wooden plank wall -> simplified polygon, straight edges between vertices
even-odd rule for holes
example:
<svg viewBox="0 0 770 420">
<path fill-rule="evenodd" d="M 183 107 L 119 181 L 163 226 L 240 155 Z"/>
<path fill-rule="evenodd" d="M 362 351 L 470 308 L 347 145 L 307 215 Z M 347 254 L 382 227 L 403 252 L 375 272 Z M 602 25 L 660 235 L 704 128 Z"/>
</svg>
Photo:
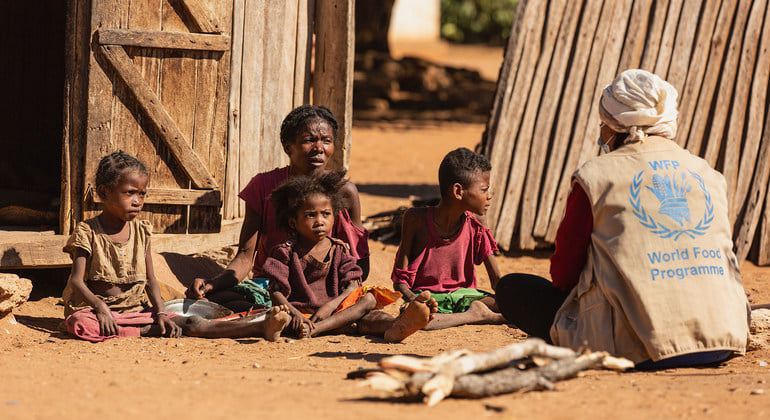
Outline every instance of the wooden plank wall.
<svg viewBox="0 0 770 420">
<path fill-rule="evenodd" d="M 326 105 L 332 110 L 340 125 L 335 152 L 331 162 L 337 167 L 346 167 L 350 148 L 350 128 L 352 119 L 353 21 L 353 0 L 234 0 L 228 153 L 223 215 L 225 220 L 244 217 L 246 204 L 237 196 L 254 175 L 289 163 L 281 145 L 279 136 L 282 119 L 296 106 L 311 102 L 315 104 Z M 315 56 L 311 55 L 315 38 Z"/>
<path fill-rule="evenodd" d="M 767 190 L 770 177 L 770 106 L 768 91 L 770 75 L 770 8 L 767 0 L 634 0 L 530 1 L 520 0 L 501 71 L 497 92 L 481 148 L 492 162 L 492 186 L 501 193 L 490 208 L 488 220 L 502 249 L 530 249 L 552 245 L 562 217 L 574 170 L 586 160 L 598 154 L 597 142 L 599 123 L 597 103 L 601 90 L 620 72 L 631 67 L 651 70 L 674 85 L 679 92 L 679 127 L 676 142 L 703 157 L 726 176 L 736 251 L 741 262 L 748 257 L 762 265 L 770 265 L 770 197 Z"/>
</svg>

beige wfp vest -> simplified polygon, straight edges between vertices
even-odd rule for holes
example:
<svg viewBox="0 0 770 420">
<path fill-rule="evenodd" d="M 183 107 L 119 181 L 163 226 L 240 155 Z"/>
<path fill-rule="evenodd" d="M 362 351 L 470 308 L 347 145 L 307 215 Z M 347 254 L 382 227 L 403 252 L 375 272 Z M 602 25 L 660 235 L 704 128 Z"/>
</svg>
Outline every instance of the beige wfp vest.
<svg viewBox="0 0 770 420">
<path fill-rule="evenodd" d="M 639 362 L 650 359 L 655 361 L 683 354 L 705 351 L 728 350 L 744 353 L 747 344 L 749 305 L 743 289 L 737 261 L 732 249 L 731 229 L 727 213 L 726 184 L 723 176 L 701 159 L 692 155 L 671 141 L 660 137 L 650 137 L 644 141 L 629 144 L 611 153 L 589 160 L 575 172 L 572 179 L 583 187 L 591 203 L 594 223 L 586 264 L 575 287 L 557 313 L 551 329 L 551 337 L 555 344 L 577 348 L 586 346 L 592 350 L 603 350 Z"/>
</svg>

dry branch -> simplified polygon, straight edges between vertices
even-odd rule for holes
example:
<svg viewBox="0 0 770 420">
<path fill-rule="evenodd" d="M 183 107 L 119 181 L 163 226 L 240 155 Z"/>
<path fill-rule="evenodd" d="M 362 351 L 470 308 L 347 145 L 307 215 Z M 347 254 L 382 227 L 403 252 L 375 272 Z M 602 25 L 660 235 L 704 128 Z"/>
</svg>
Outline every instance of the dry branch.
<svg viewBox="0 0 770 420">
<path fill-rule="evenodd" d="M 481 397 L 531 389 L 553 389 L 553 382 L 573 377 L 580 371 L 602 365 L 607 369 L 624 370 L 634 367 L 633 363 L 625 359 L 611 357 L 605 351 L 581 355 L 570 349 L 549 345 L 539 339 L 530 339 L 503 348 L 471 355 L 465 350 L 446 352 L 429 359 L 406 356 L 395 356 L 383 359 L 379 364 L 386 372 L 378 372 L 369 376 L 364 384 L 391 397 L 413 397 L 424 396 L 426 404 L 433 406 L 449 395 L 461 397 Z M 526 358 L 548 359 L 556 361 L 528 370 L 522 370 L 512 363 Z"/>
</svg>

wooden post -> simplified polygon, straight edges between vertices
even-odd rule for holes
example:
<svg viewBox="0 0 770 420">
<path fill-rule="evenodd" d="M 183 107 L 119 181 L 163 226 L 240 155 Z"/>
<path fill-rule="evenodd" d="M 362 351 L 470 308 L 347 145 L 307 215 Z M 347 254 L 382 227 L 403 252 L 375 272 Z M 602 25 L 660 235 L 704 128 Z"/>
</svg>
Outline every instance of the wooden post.
<svg viewBox="0 0 770 420">
<path fill-rule="evenodd" d="M 316 35 L 315 54 L 315 66 L 313 78 L 313 104 L 324 105 L 330 108 L 338 122 L 339 126 L 335 147 L 335 152 L 331 160 L 331 167 L 348 169 L 351 145 L 353 71 L 354 59 L 354 0 L 315 0 L 315 31 Z"/>
</svg>

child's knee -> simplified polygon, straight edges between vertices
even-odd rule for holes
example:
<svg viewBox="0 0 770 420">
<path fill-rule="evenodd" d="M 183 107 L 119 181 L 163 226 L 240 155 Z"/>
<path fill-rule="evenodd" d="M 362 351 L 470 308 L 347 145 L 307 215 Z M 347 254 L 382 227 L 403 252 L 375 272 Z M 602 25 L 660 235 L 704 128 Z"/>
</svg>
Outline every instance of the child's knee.
<svg viewBox="0 0 770 420">
<path fill-rule="evenodd" d="M 377 307 L 377 300 L 373 292 L 370 291 L 360 298 L 358 303 L 365 307 L 366 309 L 371 310 Z"/>
</svg>

